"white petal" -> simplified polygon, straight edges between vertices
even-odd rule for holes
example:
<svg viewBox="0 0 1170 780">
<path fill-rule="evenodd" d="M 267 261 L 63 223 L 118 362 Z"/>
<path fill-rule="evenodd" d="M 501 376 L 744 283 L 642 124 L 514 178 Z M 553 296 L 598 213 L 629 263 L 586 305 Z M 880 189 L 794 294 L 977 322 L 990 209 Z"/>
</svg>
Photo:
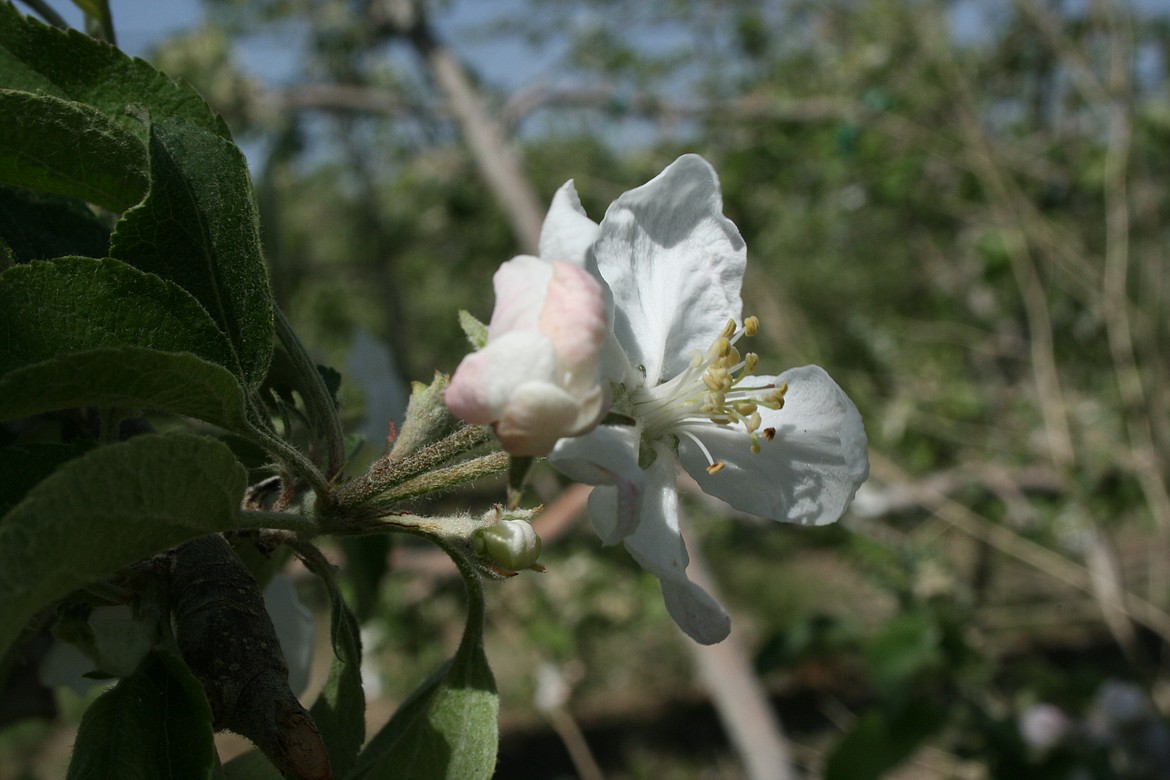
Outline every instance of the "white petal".
<svg viewBox="0 0 1170 780">
<path fill-rule="evenodd" d="M 643 472 L 638 463 L 639 431 L 636 427 L 604 425 L 583 436 L 561 439 L 547 458 L 552 465 L 571 479 L 588 484 L 603 486 L 593 491 L 590 499 L 591 517 L 594 527 L 604 544 L 615 544 L 631 533 L 636 525 L 642 499 Z"/>
<path fill-rule="evenodd" d="M 688 425 L 687 430 L 699 437 L 714 459 L 727 465 L 715 474 L 707 473 L 708 461 L 697 445 L 685 436 L 679 438 L 680 461 L 705 492 L 720 498 L 739 510 L 776 520 L 816 526 L 836 522 L 868 475 L 867 439 L 859 412 L 841 388 L 819 366 L 808 366 L 787 371 L 775 378 L 759 377 L 760 384 L 770 381 L 789 383 L 783 409 L 776 411 L 760 409 L 763 422 L 761 429 L 775 428 L 774 440 L 768 441 L 761 435 L 761 453 L 752 455 L 748 437 L 742 426 L 722 427 L 711 424 Z"/>
<path fill-rule="evenodd" d="M 600 235 L 589 252 L 614 297 L 614 333 L 634 365 L 643 365 L 649 385 L 671 377 L 687 366 L 694 350 L 705 351 L 729 319 L 739 319 L 742 307 L 741 288 L 746 259 L 745 244 L 736 226 L 722 214 L 722 201 L 718 179 L 710 164 L 694 154 L 681 157 L 649 183 L 623 194 L 610 206 L 600 226 Z"/>
<path fill-rule="evenodd" d="M 580 267 L 584 266 L 587 249 L 597 237 L 598 225 L 588 218 L 581 204 L 572 180 L 562 185 L 555 194 L 542 227 L 539 243 L 540 257 L 547 261 L 561 260 L 572 263 Z"/>
<path fill-rule="evenodd" d="M 625 541 L 625 546 L 641 567 L 659 578 L 668 612 L 683 631 L 696 641 L 705 644 L 713 644 L 725 639 L 730 630 L 730 618 L 724 609 L 706 592 L 687 578 L 686 571 L 689 559 L 679 527 L 678 506 L 674 457 L 666 447 L 659 447 L 657 460 L 646 470 L 642 515 L 637 528 Z"/>
</svg>

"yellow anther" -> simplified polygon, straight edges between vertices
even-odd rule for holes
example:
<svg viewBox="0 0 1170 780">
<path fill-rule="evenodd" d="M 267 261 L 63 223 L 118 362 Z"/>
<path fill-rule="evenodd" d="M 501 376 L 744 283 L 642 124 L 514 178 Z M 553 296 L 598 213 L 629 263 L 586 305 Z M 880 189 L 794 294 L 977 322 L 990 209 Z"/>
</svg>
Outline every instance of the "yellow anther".
<svg viewBox="0 0 1170 780">
<path fill-rule="evenodd" d="M 724 469 L 726 465 L 726 463 L 722 461 L 717 461 L 705 468 L 708 473 L 713 475 Z"/>
<path fill-rule="evenodd" d="M 743 373 L 746 375 L 754 373 L 759 361 L 759 355 L 750 351 L 744 358 L 744 366 Z"/>
<path fill-rule="evenodd" d="M 761 415 L 757 412 L 752 412 L 747 418 L 745 422 L 745 426 L 748 432 L 753 434 L 759 428 L 762 423 Z"/>
<path fill-rule="evenodd" d="M 749 337 L 755 336 L 758 332 L 759 328 L 759 319 L 755 316 L 750 316 L 745 320 L 744 325 L 745 334 Z"/>
<path fill-rule="evenodd" d="M 751 401 L 736 401 L 733 405 L 736 412 L 743 416 L 747 416 L 755 413 L 757 409 L 757 405 Z"/>
<path fill-rule="evenodd" d="M 728 339 L 736 332 L 737 328 L 736 324 L 734 320 L 729 320 L 721 333 L 722 338 Z"/>
<path fill-rule="evenodd" d="M 728 355 L 728 359 L 729 367 L 737 365 L 741 359 L 740 354 L 734 346 L 731 346 Z"/>
<path fill-rule="evenodd" d="M 703 373 L 702 382 L 712 391 L 720 391 L 722 388 L 722 381 L 710 371 Z"/>
</svg>

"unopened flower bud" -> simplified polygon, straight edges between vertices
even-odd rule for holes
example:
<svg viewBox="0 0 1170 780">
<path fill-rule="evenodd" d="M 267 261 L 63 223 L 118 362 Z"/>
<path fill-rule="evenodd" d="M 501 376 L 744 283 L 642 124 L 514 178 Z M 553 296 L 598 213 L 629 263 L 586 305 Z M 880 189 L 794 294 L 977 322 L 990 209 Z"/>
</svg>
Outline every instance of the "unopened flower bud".
<svg viewBox="0 0 1170 780">
<path fill-rule="evenodd" d="M 602 289 L 596 280 L 580 267 L 566 262 L 553 262 L 522 255 L 502 265 L 494 278 L 496 301 L 485 348 L 466 356 L 453 376 L 445 397 L 448 408 L 458 417 L 472 424 L 492 424 L 506 451 L 515 455 L 543 455 L 550 451 L 558 439 L 588 433 L 604 414 L 606 397 L 598 376 L 599 351 L 609 329 Z"/>
<path fill-rule="evenodd" d="M 510 572 L 529 568 L 536 564 L 541 552 L 541 541 L 529 521 L 505 518 L 488 527 L 475 530 L 470 539 L 471 550 L 477 555 L 487 559 Z"/>
</svg>

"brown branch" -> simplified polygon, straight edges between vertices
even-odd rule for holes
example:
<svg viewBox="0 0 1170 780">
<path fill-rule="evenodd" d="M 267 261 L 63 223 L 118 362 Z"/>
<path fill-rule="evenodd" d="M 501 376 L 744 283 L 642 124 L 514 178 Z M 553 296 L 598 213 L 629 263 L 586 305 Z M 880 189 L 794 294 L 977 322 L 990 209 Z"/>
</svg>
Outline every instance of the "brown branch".
<svg viewBox="0 0 1170 780">
<path fill-rule="evenodd" d="M 513 231 L 524 251 L 535 254 L 538 249 L 540 232 L 545 210 L 519 162 L 499 123 L 490 115 L 462 65 L 438 38 L 430 25 L 420 4 L 411 0 L 391 0 L 389 7 L 392 23 L 411 44 L 434 78 L 460 128 L 483 178 L 511 223 Z"/>
</svg>

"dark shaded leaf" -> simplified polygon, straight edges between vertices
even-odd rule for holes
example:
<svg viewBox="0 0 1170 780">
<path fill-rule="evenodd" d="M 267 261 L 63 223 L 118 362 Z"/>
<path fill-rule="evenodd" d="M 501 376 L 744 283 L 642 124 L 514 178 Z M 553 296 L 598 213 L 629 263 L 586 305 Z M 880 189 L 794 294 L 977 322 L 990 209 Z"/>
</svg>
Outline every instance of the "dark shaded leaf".
<svg viewBox="0 0 1170 780">
<path fill-rule="evenodd" d="M 136 347 L 119 347 L 73 353 L 17 369 L 0 378 L 0 419 L 11 419 L 53 410 L 88 406 L 139 409 L 168 412 L 198 419 L 244 435 L 249 435 L 243 390 L 236 377 L 225 369 L 191 354 L 166 352 Z"/>
<path fill-rule="evenodd" d="M 232 369 L 235 365 L 229 344 L 196 300 L 178 286 L 114 260 L 97 260 L 90 258 L 62 258 L 51 262 L 41 261 L 13 267 L 0 276 L 0 374 L 74 352 L 125 346 L 145 347 L 168 352 L 191 352 L 206 360 Z"/>
<path fill-rule="evenodd" d="M 257 386 L 267 372 L 273 349 L 273 304 L 260 249 L 258 218 L 246 164 L 241 152 L 230 141 L 181 120 L 166 118 L 152 124 L 150 140 L 150 191 L 142 203 L 125 213 L 116 228 L 109 253 L 140 269 L 176 283 L 195 296 L 227 336 L 249 388 Z"/>
<path fill-rule="evenodd" d="M 34 260 L 44 260 L 71 255 L 103 258 L 107 253 L 111 229 L 100 220 L 84 204 L 77 200 L 0 185 L 0 238 L 11 250 L 14 262 L 28 262 Z"/>
<path fill-rule="evenodd" d="M 0 3 L 0 81 L 6 88 L 28 92 L 37 92 L 94 106 L 115 120 L 145 143 L 147 131 L 138 114 L 144 109 L 150 115 L 180 118 L 226 138 L 229 134 L 226 126 L 190 85 L 170 78 L 142 60 L 130 57 L 114 47 L 72 30 L 59 30 L 22 15 L 9 2 Z"/>
<path fill-rule="evenodd" d="M 97 449 L 68 462 L 37 485 L 0 520 L 0 656 L 36 611 L 80 586 L 110 574 L 123 567 L 192 538 L 239 526 L 238 510 L 247 482 L 247 473 L 226 446 L 212 439 L 184 434 L 141 436 Z"/>
<path fill-rule="evenodd" d="M 79 198 L 119 212 L 139 203 L 146 191 L 146 146 L 130 132 L 97 109 L 87 105 L 50 96 L 0 89 L 0 181 L 31 189 Z"/>
<path fill-rule="evenodd" d="M 135 672 L 98 698 L 87 710 L 80 724 L 67 776 L 68 780 L 107 780 L 111 778 L 158 778 L 162 780 L 205 779 L 217 775 L 218 760 L 213 740 L 210 710 L 200 686 L 180 659 L 167 652 L 149 653 Z"/>
</svg>

